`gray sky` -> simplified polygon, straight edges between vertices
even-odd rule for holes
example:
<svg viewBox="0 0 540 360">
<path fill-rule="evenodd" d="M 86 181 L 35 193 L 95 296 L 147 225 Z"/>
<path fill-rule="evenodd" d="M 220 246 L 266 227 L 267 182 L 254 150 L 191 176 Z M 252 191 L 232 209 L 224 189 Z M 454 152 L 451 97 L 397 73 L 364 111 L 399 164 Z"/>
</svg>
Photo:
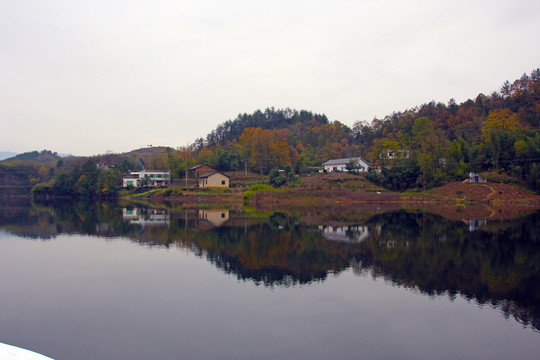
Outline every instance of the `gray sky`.
<svg viewBox="0 0 540 360">
<path fill-rule="evenodd" d="M 331 121 L 338 120 L 349 126 L 359 120 L 369 120 L 434 100 L 446 103 L 452 97 L 461 102 L 478 94 L 498 91 L 505 80 L 512 81 L 540 66 L 540 4 L 539 0 L 445 1 L 379 0 L 369 1 L 221 0 L 175 1 L 153 0 L 95 0 L 89 1 L 57 0 L 0 0 L 0 149 L 21 152 L 44 149 L 80 155 L 127 151 L 148 145 L 183 146 L 205 135 L 219 124 L 242 113 L 270 107 L 304 109 L 326 114 Z"/>
</svg>

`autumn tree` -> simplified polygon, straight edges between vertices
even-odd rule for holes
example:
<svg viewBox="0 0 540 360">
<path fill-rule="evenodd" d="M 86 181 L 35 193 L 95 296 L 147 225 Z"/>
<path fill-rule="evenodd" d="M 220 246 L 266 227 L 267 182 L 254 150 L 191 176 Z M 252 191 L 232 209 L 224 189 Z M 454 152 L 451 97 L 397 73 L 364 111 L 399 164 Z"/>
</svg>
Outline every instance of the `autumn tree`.
<svg viewBox="0 0 540 360">
<path fill-rule="evenodd" d="M 482 129 L 482 137 L 487 147 L 490 151 L 492 162 L 495 169 L 499 169 L 502 157 L 512 157 L 508 154 L 513 152 L 515 141 L 515 132 L 524 129 L 524 127 L 519 118 L 518 114 L 514 113 L 508 109 L 504 108 L 490 111 L 488 116 L 484 122 Z"/>
<path fill-rule="evenodd" d="M 99 197 L 113 197 L 117 195 L 120 189 L 120 185 L 122 182 L 122 177 L 120 171 L 116 170 L 103 170 L 99 175 L 97 180 L 96 189 L 96 195 Z"/>
<path fill-rule="evenodd" d="M 428 185 L 431 186 L 439 184 L 444 175 L 443 169 L 447 162 L 446 153 L 448 146 L 448 141 L 445 136 L 443 131 L 436 126 L 435 122 L 425 117 L 416 120 L 413 129 L 413 136 L 416 147 L 416 158 L 422 174 L 421 184 L 424 186 Z"/>
<path fill-rule="evenodd" d="M 482 137 L 485 142 L 489 142 L 491 137 L 492 132 L 497 131 L 515 131 L 525 129 L 521 122 L 517 114 L 506 108 L 500 109 L 491 110 L 488 116 L 484 122 L 482 128 Z"/>
<path fill-rule="evenodd" d="M 261 128 L 246 128 L 240 137 L 239 142 L 245 159 L 249 159 L 250 165 L 260 169 L 261 173 L 266 169 L 273 167 L 277 167 L 290 165 L 290 159 L 289 150 L 285 133 L 281 131 L 264 130 Z"/>
</svg>

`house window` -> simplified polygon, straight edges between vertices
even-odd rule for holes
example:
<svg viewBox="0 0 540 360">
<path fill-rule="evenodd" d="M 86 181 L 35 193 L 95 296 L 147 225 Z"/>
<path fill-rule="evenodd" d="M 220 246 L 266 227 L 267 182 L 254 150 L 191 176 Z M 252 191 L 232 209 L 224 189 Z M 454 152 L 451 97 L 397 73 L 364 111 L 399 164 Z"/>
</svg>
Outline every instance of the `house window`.
<svg viewBox="0 0 540 360">
<path fill-rule="evenodd" d="M 225 218 L 225 213 L 221 213 L 221 218 Z"/>
<path fill-rule="evenodd" d="M 126 185 L 127 183 L 127 186 L 133 186 L 133 181 L 127 181 Z"/>
<path fill-rule="evenodd" d="M 223 185 L 225 185 L 226 181 L 224 180 L 222 180 L 221 183 Z"/>
</svg>

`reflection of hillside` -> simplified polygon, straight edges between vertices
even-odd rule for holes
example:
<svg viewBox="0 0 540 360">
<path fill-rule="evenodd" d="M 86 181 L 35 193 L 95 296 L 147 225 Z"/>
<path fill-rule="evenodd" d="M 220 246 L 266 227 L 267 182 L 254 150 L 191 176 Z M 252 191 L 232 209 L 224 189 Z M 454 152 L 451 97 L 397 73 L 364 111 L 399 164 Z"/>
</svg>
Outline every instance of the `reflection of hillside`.
<svg viewBox="0 0 540 360">
<path fill-rule="evenodd" d="M 423 208 L 424 211 L 439 215 L 446 219 L 455 221 L 471 219 L 494 221 L 503 221 L 520 217 L 538 210 L 538 206 L 533 206 L 525 204 L 517 206 L 506 205 L 504 206 L 491 205 L 471 204 L 450 205 L 446 204 L 438 204 L 434 205 L 428 205 Z"/>
<path fill-rule="evenodd" d="M 540 243 L 533 241 L 538 237 L 536 227 L 540 220 L 539 212 L 528 217 L 515 220 L 510 227 L 498 232 L 475 231 L 471 233 L 468 226 L 464 224 L 445 221 L 439 217 L 427 214 L 414 214 L 402 212 L 393 214 L 385 214 L 371 220 L 367 226 L 381 226 L 381 232 L 362 244 L 366 247 L 357 255 L 363 267 L 369 267 L 374 275 L 382 277 L 401 286 L 411 287 L 430 295 L 446 294 L 453 296 L 460 294 L 468 299 L 474 299 L 481 304 L 487 303 L 500 307 L 505 314 L 510 314 L 523 324 L 540 329 L 540 294 L 537 290 L 540 283 Z"/>
<path fill-rule="evenodd" d="M 352 252 L 347 244 L 335 242 L 329 243 L 322 235 L 322 231 L 309 231 L 304 227 L 294 225 L 294 220 L 290 218 L 270 218 L 268 222 L 260 220 L 260 224 L 243 227 L 221 227 L 218 232 L 208 232 L 196 234 L 188 239 L 184 246 L 189 247 L 195 246 L 211 261 L 228 273 L 233 273 L 239 278 L 245 280 L 249 279 L 267 285 L 288 285 L 300 283 L 305 283 L 326 278 L 328 272 L 339 272 L 346 268 Z"/>
<path fill-rule="evenodd" d="M 416 211 L 397 211 L 386 213 L 353 212 L 349 210 L 344 214 L 335 213 L 330 223 L 314 222 L 317 217 L 297 215 L 292 217 L 279 212 L 267 217 L 253 217 L 248 214 L 224 210 L 190 209 L 176 212 L 141 208 L 133 211 L 120 208 L 113 204 L 58 204 L 38 208 L 25 206 L 0 207 L 0 226 L 5 230 L 24 236 L 51 238 L 61 233 L 95 234 L 101 236 L 122 236 L 147 246 L 179 246 L 209 260 L 220 269 L 239 278 L 270 286 L 287 286 L 324 280 L 330 273 L 338 273 L 350 267 L 357 273 L 369 272 L 374 276 L 383 278 L 397 285 L 416 289 L 425 294 L 436 295 L 462 296 L 480 303 L 498 306 L 506 315 L 514 317 L 524 324 L 540 329 L 540 248 L 537 226 L 540 221 L 540 212 L 510 221 L 490 221 L 471 232 L 471 225 L 460 221 L 449 221 L 437 215 Z M 163 226 L 147 226 L 139 221 L 141 217 L 148 220 L 153 216 Z"/>
</svg>

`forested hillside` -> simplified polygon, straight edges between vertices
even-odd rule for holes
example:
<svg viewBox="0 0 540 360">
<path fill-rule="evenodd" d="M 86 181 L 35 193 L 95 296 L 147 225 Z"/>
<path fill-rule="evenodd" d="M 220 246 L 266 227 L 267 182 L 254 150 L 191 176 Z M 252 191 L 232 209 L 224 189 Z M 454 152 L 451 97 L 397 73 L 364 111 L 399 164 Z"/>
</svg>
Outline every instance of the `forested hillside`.
<svg viewBox="0 0 540 360">
<path fill-rule="evenodd" d="M 266 173 L 273 168 L 290 166 L 298 173 L 305 172 L 308 166 L 318 166 L 328 159 L 361 156 L 382 169 L 382 175 L 371 175 L 372 179 L 394 190 L 401 190 L 412 187 L 432 187 L 449 180 L 462 179 L 467 173 L 494 170 L 507 173 L 536 190 L 540 190 L 540 69 L 536 69 L 511 83 L 507 80 L 498 92 L 487 95 L 481 94 L 460 104 L 451 99 L 447 104 L 432 101 L 421 106 L 393 113 L 383 118 L 357 122 L 351 128 L 337 121 L 329 122 L 326 116 L 305 111 L 268 109 L 241 115 L 220 125 L 204 139 L 200 138 L 191 147 L 165 150 L 151 162 L 156 167 L 169 168 L 179 177 L 188 165 L 205 162 L 223 171 L 243 169 L 246 164 L 251 170 Z"/>
<path fill-rule="evenodd" d="M 454 180 L 463 180 L 469 172 L 493 171 L 540 192 L 540 68 L 512 82 L 506 81 L 498 92 L 487 95 L 481 94 L 460 104 L 451 99 L 447 104 L 433 101 L 420 106 L 391 114 L 383 118 L 357 122 L 350 127 L 337 121 L 329 121 L 326 115 L 304 110 L 280 109 L 270 108 L 250 114 L 240 114 L 233 120 L 225 121 L 204 138 L 199 138 L 190 146 L 176 148 L 156 147 L 136 150 L 123 154 L 107 154 L 86 158 L 73 157 L 64 159 L 49 151 L 27 153 L 0 163 L 5 185 L 17 185 L 22 182 L 29 186 L 38 182 L 47 183 L 48 189 L 54 183 L 59 193 L 90 193 L 107 194 L 116 188 L 122 173 L 142 169 L 169 169 L 173 178 L 184 177 L 186 171 L 195 164 L 206 163 L 221 171 L 249 170 L 266 174 L 277 168 L 300 174 L 316 169 L 329 159 L 363 156 L 377 170 L 367 174 L 369 179 L 389 189 L 402 191 L 409 188 L 429 188 Z M 15 165 L 24 164 L 32 170 L 13 170 Z"/>
</svg>

